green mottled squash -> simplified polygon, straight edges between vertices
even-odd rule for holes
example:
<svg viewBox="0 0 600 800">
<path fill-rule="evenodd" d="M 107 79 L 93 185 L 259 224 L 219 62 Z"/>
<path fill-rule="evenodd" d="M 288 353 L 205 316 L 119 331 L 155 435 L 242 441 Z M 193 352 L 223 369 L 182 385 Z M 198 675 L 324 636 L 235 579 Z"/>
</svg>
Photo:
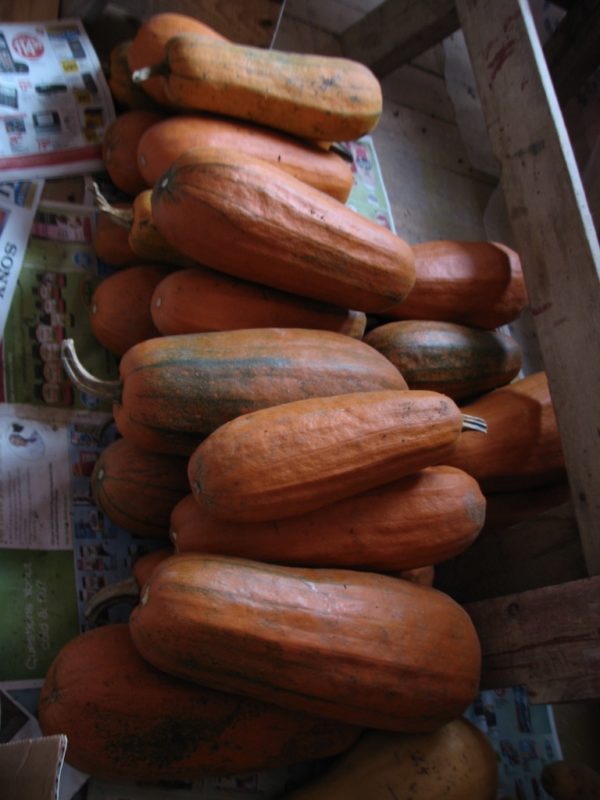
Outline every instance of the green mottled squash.
<svg viewBox="0 0 600 800">
<path fill-rule="evenodd" d="M 447 322 L 406 320 L 391 322 L 375 327 L 364 337 L 364 341 L 385 355 L 402 372 L 410 389 L 422 389 L 439 391 L 458 401 L 473 397 L 508 383 L 517 376 L 522 364 L 521 350 L 517 341 L 507 334 L 479 329 Z"/>
</svg>

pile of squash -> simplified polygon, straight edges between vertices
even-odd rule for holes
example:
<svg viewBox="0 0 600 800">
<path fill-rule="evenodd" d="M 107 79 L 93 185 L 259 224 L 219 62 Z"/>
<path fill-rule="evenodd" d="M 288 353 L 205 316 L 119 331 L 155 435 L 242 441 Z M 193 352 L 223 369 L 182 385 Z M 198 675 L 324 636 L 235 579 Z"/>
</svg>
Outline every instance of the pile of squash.
<svg viewBox="0 0 600 800">
<path fill-rule="evenodd" d="M 120 380 L 101 383 L 81 367 L 72 341 L 63 346 L 64 367 L 79 388 L 111 398 L 119 438 L 99 456 L 92 478 L 93 495 L 104 514 L 134 535 L 164 538 L 165 547 L 139 564 L 132 592 L 136 603 L 128 624 L 97 626 L 66 645 L 50 668 L 39 703 L 42 730 L 68 734 L 67 762 L 92 774 L 115 778 L 188 779 L 208 774 L 235 774 L 346 753 L 329 774 L 292 797 L 442 797 L 476 800 L 495 797 L 497 760 L 487 740 L 461 717 L 478 691 L 481 654 L 476 630 L 465 610 L 434 585 L 434 566 L 468 549 L 484 527 L 488 495 L 553 484 L 564 476 L 564 464 L 545 374 L 520 378 L 521 354 L 517 341 L 495 329 L 518 318 L 528 299 L 517 253 L 498 243 L 437 241 L 412 244 L 345 205 L 352 183 L 352 168 L 335 142 L 350 142 L 373 129 L 381 112 L 381 87 L 366 67 L 347 60 L 258 50 L 230 42 L 198 21 L 175 14 L 158 14 L 143 24 L 135 40 L 112 51 L 110 86 L 124 109 L 105 134 L 105 164 L 113 183 L 132 200 L 118 208 L 104 205 L 97 230 L 96 253 L 116 270 L 100 284 L 93 297 L 91 323 L 99 342 L 120 358 Z"/>
</svg>

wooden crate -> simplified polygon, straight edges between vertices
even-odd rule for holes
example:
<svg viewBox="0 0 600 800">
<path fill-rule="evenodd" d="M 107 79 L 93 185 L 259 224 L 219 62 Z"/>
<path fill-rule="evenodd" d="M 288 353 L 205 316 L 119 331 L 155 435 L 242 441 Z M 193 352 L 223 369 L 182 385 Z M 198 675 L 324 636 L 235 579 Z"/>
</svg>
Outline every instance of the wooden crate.
<svg viewBox="0 0 600 800">
<path fill-rule="evenodd" d="M 483 689 L 525 684 L 534 703 L 600 699 L 600 274 L 600 255 L 596 233 L 556 92 L 564 104 L 596 63 L 588 58 L 598 43 L 598 9 L 585 19 L 569 14 L 542 50 L 527 0 L 435 2 L 421 4 L 400 0 L 346 4 L 343 0 L 318 5 L 308 0 L 288 0 L 275 46 L 343 54 L 369 64 L 380 77 L 384 90 L 384 115 L 373 135 L 399 234 L 411 242 L 442 238 L 499 238 L 520 253 L 531 302 L 516 336 L 521 336 L 531 357 L 529 369 L 546 368 L 568 468 L 570 499 L 548 513 L 480 540 L 461 558 L 442 569 L 442 586 L 464 603 L 478 629 L 484 653 Z M 463 44 L 471 69 L 444 75 L 444 55 L 461 66 L 452 49 Z M 485 212 L 491 205 L 507 207 L 500 226 L 486 225 Z M 461 127 L 478 146 L 474 159 L 457 124 L 457 113 Z M 563 44 L 570 37 L 578 58 Z"/>
<path fill-rule="evenodd" d="M 598 610 L 600 580 L 600 260 L 598 242 L 552 82 L 560 89 L 562 99 L 572 90 L 568 80 L 583 80 L 585 58 L 575 64 L 555 46 L 553 80 L 549 75 L 526 0 L 491 3 L 481 0 L 432 0 L 426 4 L 396 0 L 259 0 L 231 2 L 204 1 L 197 15 L 238 41 L 266 44 L 265 35 L 280 49 L 348 55 L 371 65 L 382 79 L 385 112 L 373 136 L 399 234 L 411 242 L 440 238 L 473 239 L 496 238 L 514 246 L 522 257 L 530 298 L 530 310 L 518 335 L 540 347 L 530 364 L 542 363 L 547 371 L 568 467 L 572 499 L 548 514 L 480 541 L 454 565 L 446 586 L 464 602 L 477 626 L 484 652 L 483 687 L 526 684 L 535 703 L 600 698 L 600 630 Z M 54 16 L 56 4 L 42 0 L 19 6 L 20 19 Z M 581 28 L 579 51 L 595 50 L 587 35 L 598 28 L 597 14 Z M 494 213 L 495 227 L 490 227 L 489 210 L 506 206 L 505 213 Z M 3 3 L 5 20 L 14 5 Z"/>
</svg>

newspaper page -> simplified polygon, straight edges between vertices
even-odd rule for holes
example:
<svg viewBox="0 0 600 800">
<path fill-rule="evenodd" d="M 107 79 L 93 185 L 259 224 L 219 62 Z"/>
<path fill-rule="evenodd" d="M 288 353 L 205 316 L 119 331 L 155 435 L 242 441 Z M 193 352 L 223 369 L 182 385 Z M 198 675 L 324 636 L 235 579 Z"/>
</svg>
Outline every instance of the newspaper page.
<svg viewBox="0 0 600 800">
<path fill-rule="evenodd" d="M 115 117 L 113 101 L 96 53 L 80 20 L 74 18 L 35 23 L 0 23 L 0 168 L 6 181 L 28 177 L 56 177 L 102 169 L 101 148 L 104 131 Z"/>
<path fill-rule="evenodd" d="M 38 404 L 51 407 L 97 410 L 108 410 L 110 404 L 76 390 L 65 373 L 60 358 L 60 345 L 64 338 L 74 338 L 83 365 L 100 378 L 112 379 L 117 376 L 117 362 L 115 357 L 99 345 L 90 328 L 89 314 L 94 288 L 111 271 L 96 258 L 93 247 L 96 211 L 90 207 L 52 202 L 41 204 L 34 217 L 29 238 L 24 248 L 23 263 L 14 289 L 13 298 L 0 347 L 0 401 Z"/>
<path fill-rule="evenodd" d="M 11 182 L 7 181 L 0 182 L 0 338 L 2 337 L 23 261 L 25 251 L 35 213 L 37 209 L 44 183 L 43 180 L 16 180 Z"/>
</svg>

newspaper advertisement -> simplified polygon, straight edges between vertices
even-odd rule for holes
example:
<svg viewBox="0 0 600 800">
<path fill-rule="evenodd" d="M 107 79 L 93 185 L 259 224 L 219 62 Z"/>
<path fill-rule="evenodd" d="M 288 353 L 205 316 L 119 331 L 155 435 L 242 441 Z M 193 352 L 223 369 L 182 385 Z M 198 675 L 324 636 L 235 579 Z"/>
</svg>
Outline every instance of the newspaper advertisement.
<svg viewBox="0 0 600 800">
<path fill-rule="evenodd" d="M 0 23 L 0 168 L 6 180 L 28 177 L 56 177 L 102 169 L 101 148 L 104 132 L 115 116 L 113 101 L 97 55 L 80 20 L 75 18 L 36 23 Z"/>
<path fill-rule="evenodd" d="M 44 184 L 43 180 L 16 180 L 11 182 L 7 181 L 0 182 L 0 339 L 3 333 L 20 272 L 29 235 Z"/>
<path fill-rule="evenodd" d="M 562 759 L 562 753 L 557 735 L 551 707 L 547 705 L 531 705 L 525 688 L 518 686 L 481 692 L 469 708 L 465 716 L 478 726 L 488 738 L 496 752 L 499 768 L 498 800 L 550 800 L 550 795 L 543 789 L 540 778 L 544 765 Z"/>
<path fill-rule="evenodd" d="M 115 378 L 117 374 L 116 358 L 98 344 L 90 328 L 90 307 L 95 286 L 111 271 L 96 258 L 93 247 L 96 213 L 94 209 L 84 206 L 56 203 L 42 203 L 36 212 L 24 252 L 22 266 L 13 291 L 13 297 L 0 347 L 0 401 L 38 404 L 50 407 L 97 410 L 108 410 L 108 404 L 76 390 L 64 371 L 60 358 L 61 341 L 73 337 L 84 366 L 100 378 Z"/>
</svg>

